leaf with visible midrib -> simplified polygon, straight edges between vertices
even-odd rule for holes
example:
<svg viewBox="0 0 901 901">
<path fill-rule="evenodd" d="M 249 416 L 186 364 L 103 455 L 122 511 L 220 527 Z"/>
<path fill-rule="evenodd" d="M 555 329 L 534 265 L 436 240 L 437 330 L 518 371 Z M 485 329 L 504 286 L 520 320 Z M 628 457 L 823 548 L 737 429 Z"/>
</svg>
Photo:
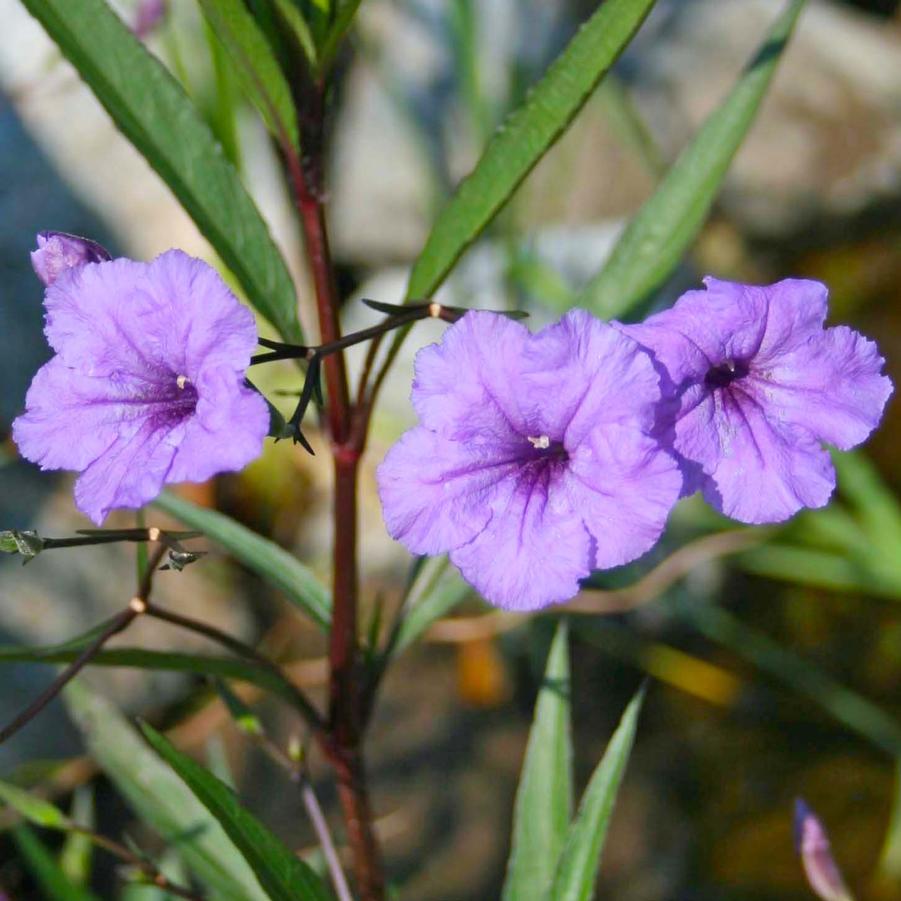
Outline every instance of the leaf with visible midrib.
<svg viewBox="0 0 901 901">
<path fill-rule="evenodd" d="M 503 901 L 519 901 L 542 898 L 551 883 L 570 821 L 572 809 L 572 757 L 570 715 L 570 673 L 566 620 L 560 620 L 549 653 L 544 677 L 537 701 L 515 803 L 512 843 L 503 892 Z"/>
<path fill-rule="evenodd" d="M 733 158 L 750 129 L 805 0 L 793 0 L 770 30 L 765 41 L 725 101 L 706 121 L 670 169 L 651 198 L 641 208 L 619 239 L 605 265 L 585 288 L 575 303 L 605 318 L 623 316 L 649 296 L 672 272 L 701 229 Z"/>
<path fill-rule="evenodd" d="M 562 134 L 582 107 L 601 78 L 619 56 L 654 4 L 655 0 L 607 0 L 579 30 L 518 109 L 514 111 L 495 133 L 474 169 L 441 212 L 412 271 L 407 293 L 408 298 L 423 298 L 431 296 L 457 260 L 496 215 L 531 170 Z"/>
<path fill-rule="evenodd" d="M 41 24 L 78 71 L 122 131 L 161 176 L 241 284 L 251 304 L 276 326 L 287 340 L 302 341 L 297 312 L 297 302 L 291 277 L 260 213 L 193 104 L 164 66 L 151 55 L 103 0 L 21 0 L 29 11 Z"/>
<path fill-rule="evenodd" d="M 241 805 L 235 793 L 225 784 L 193 760 L 180 752 L 163 736 L 146 724 L 140 726 L 149 743 L 171 767 L 217 820 L 252 868 L 264 890 L 272 901 L 329 901 L 330 895 L 325 886 L 312 869 Z"/>
</svg>

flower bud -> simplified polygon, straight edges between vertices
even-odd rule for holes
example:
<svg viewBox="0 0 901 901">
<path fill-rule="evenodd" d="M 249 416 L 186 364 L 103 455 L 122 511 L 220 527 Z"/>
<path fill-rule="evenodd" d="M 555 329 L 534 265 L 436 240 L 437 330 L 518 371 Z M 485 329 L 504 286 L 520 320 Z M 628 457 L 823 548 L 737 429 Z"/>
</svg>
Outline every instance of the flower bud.
<svg viewBox="0 0 901 901">
<path fill-rule="evenodd" d="M 852 897 L 846 886 L 833 857 L 828 836 L 824 827 L 818 818 L 802 799 L 798 798 L 795 803 L 795 835 L 797 848 L 810 886 L 818 897 L 826 901 L 852 901 Z"/>
<path fill-rule="evenodd" d="M 37 249 L 31 253 L 32 265 L 36 274 L 45 286 L 49 286 L 66 270 L 94 262 L 103 262 L 111 260 L 111 255 L 99 244 L 88 239 L 60 232 L 44 231 L 37 234 Z"/>
<path fill-rule="evenodd" d="M 161 23 L 167 12 L 167 0 L 141 0 L 137 9 L 133 29 L 135 36 L 142 40 L 149 36 Z"/>
</svg>

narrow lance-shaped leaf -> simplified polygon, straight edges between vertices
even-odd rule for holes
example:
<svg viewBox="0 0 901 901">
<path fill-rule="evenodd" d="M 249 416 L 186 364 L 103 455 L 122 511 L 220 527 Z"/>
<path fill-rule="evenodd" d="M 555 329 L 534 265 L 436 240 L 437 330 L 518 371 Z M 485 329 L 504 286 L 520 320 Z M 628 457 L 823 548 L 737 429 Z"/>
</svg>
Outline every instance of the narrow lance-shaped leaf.
<svg viewBox="0 0 901 901">
<path fill-rule="evenodd" d="M 219 824 L 171 769 L 149 748 L 141 737 L 110 702 L 94 693 L 82 682 L 75 680 L 62 693 L 70 715 L 84 736 L 88 751 L 140 818 L 178 851 L 182 860 L 218 901 L 265 901 L 266 897 L 251 869 Z"/>
<path fill-rule="evenodd" d="M 462 578 L 446 557 L 434 557 L 424 562 L 405 599 L 403 617 L 398 624 L 396 632 L 392 637 L 390 651 L 397 653 L 414 643 L 434 622 L 448 614 L 468 596 L 473 593 L 473 589 Z"/>
<path fill-rule="evenodd" d="M 584 104 L 599 81 L 624 49 L 654 4 L 654 0 L 606 0 L 592 17 L 584 24 L 517 110 L 513 112 L 495 134 L 473 170 L 441 212 L 413 269 L 407 293 L 410 298 L 428 297 L 435 291 L 456 261 L 479 235 L 508 200 L 525 177 L 563 133 Z"/>
<path fill-rule="evenodd" d="M 41 896 L 48 901 L 98 901 L 97 896 L 69 880 L 49 850 L 44 845 L 33 830 L 23 824 L 12 830 L 12 835 L 19 852 L 41 888 Z"/>
<path fill-rule="evenodd" d="M 290 152 L 300 153 L 300 140 L 296 114 L 290 88 L 269 43 L 242 0 L 199 0 L 205 15 L 217 36 L 233 59 L 243 89 L 260 112 L 268 128 L 283 148 Z"/>
<path fill-rule="evenodd" d="M 271 901 L 328 901 L 330 895 L 325 886 L 309 866 L 302 861 L 245 808 L 231 789 L 193 760 L 180 752 L 161 735 L 145 723 L 141 728 L 149 743 L 173 769 L 216 819 L 247 860 Z"/>
<path fill-rule="evenodd" d="M 328 628 L 331 617 L 331 598 L 329 593 L 308 568 L 295 557 L 271 541 L 252 531 L 224 514 L 203 508 L 172 494 L 163 493 L 153 504 L 179 520 L 202 532 L 228 550 L 230 554 L 253 571 L 262 579 L 280 590 L 297 606 L 310 616 L 321 627 Z"/>
<path fill-rule="evenodd" d="M 0 799 L 14 809 L 22 816 L 34 824 L 43 828 L 66 830 L 71 824 L 69 818 L 53 804 L 13 784 L 0 781 Z"/>
<path fill-rule="evenodd" d="M 568 631 L 565 620 L 560 620 L 550 649 L 544 677 L 537 701 L 515 803 L 512 842 L 503 892 L 503 901 L 520 901 L 527 898 L 541 898 L 550 886 L 565 839 L 572 811 L 572 757 L 570 715 L 570 672 L 568 646 Z"/>
<path fill-rule="evenodd" d="M 618 791 L 632 748 L 644 694 L 642 689 L 630 702 L 613 736 L 584 793 L 575 819 L 568 832 L 548 901 L 585 901 L 593 897 L 604 844 Z"/>
<path fill-rule="evenodd" d="M 241 659 L 231 657 L 150 650 L 139 648 L 117 647 L 99 652 L 90 661 L 91 666 L 116 667 L 187 673 L 205 676 L 216 676 L 255 685 L 294 704 L 295 697 L 286 683 L 270 670 Z M 60 664 L 73 662 L 90 642 L 86 635 L 62 645 L 41 647 L 0 647 L 0 663 L 17 663 Z"/>
<path fill-rule="evenodd" d="M 669 276 L 697 235 L 719 190 L 729 166 L 753 122 L 805 0 L 792 0 L 771 29 L 763 44 L 725 101 L 707 120 L 667 173 L 655 192 L 639 211 L 618 241 L 609 259 L 596 277 L 585 288 L 577 303 L 604 317 L 623 316 L 643 300 Z"/>
<path fill-rule="evenodd" d="M 291 277 L 265 223 L 238 176 L 184 91 L 161 63 L 147 51 L 104 0 L 22 0 L 26 7 L 40 22 L 110 114 L 117 126 L 157 171 L 240 282 L 251 303 L 290 341 L 303 341 L 297 316 L 297 304 Z"/>
</svg>

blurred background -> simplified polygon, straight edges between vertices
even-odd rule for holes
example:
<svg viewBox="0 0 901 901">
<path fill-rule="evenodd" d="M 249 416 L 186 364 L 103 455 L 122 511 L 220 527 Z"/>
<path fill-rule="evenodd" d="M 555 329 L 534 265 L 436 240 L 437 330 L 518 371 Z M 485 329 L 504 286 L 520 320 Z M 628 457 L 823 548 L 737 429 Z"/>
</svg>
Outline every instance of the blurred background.
<svg viewBox="0 0 901 901">
<path fill-rule="evenodd" d="M 829 826 L 836 855 L 859 899 L 901 899 L 901 804 L 895 763 L 901 759 L 901 406 L 894 400 L 879 431 L 862 452 L 836 458 L 841 480 L 834 504 L 748 538 L 693 499 L 680 503 L 662 545 L 639 563 L 596 580 L 601 589 L 632 585 L 678 550 L 678 577 L 662 589 L 642 582 L 627 612 L 573 621 L 574 718 L 578 773 L 587 778 L 631 693 L 649 675 L 651 688 L 602 866 L 600 897 L 634 901 L 809 898 L 792 840 L 792 799 L 802 795 Z M 901 377 L 901 18 L 897 0 L 809 1 L 773 87 L 695 249 L 656 301 L 663 307 L 706 274 L 763 284 L 792 275 L 820 279 L 831 287 L 831 321 L 847 322 L 878 341 L 896 385 Z M 358 297 L 397 303 L 435 213 L 496 127 L 597 4 L 581 0 L 366 0 L 342 66 L 331 112 L 330 217 L 349 330 L 374 321 Z M 632 45 L 577 120 L 445 286 L 443 299 L 464 306 L 528 309 L 534 328 L 565 310 L 670 162 L 730 87 L 782 6 L 777 0 L 661 0 Z M 42 334 L 41 289 L 27 258 L 38 229 L 89 235 L 117 253 L 145 260 L 174 245 L 217 262 L 173 197 L 125 140 L 17 0 L 0 1 L 0 528 L 32 528 L 57 537 L 89 525 L 73 508 L 70 479 L 20 462 L 7 435 L 34 372 L 49 355 Z M 398 661 L 385 683 L 370 742 L 374 805 L 391 871 L 404 898 L 439 901 L 497 897 L 506 858 L 513 796 L 549 631 L 549 619 L 471 619 L 485 607 L 470 599 L 459 627 L 441 629 Z M 249 185 L 297 277 L 305 327 L 313 333 L 312 299 L 285 189 L 265 132 L 240 94 L 222 49 L 202 26 L 193 0 L 172 0 L 141 36 L 186 86 Z M 174 727 L 183 744 L 228 766 L 245 799 L 300 848 L 314 841 L 279 772 L 239 736 L 204 684 L 185 677 L 106 669 L 90 678 L 126 710 Z M 134 571 L 133 549 L 114 547 L 47 553 L 23 570 L 15 559 L 0 560 L 0 644 L 61 642 L 120 608 Z M 190 499 L 220 508 L 297 553 L 327 578 L 329 548 L 329 462 L 281 442 L 244 473 L 185 490 Z M 321 639 L 277 595 L 214 549 L 199 565 L 159 578 L 159 600 L 297 660 L 297 673 L 316 692 L 324 679 Z M 414 331 L 382 397 L 366 462 L 361 542 L 366 613 L 396 603 L 409 571 L 409 557 L 384 534 L 372 473 L 388 446 L 414 420 L 408 400 L 413 352 L 442 333 L 434 323 Z M 58 705 L 0 750 L 0 774 L 23 781 L 49 780 L 63 799 L 95 775 Z M 15 664 L 0 678 L 0 718 L 9 719 L 52 677 L 49 669 Z M 125 806 L 103 780 L 94 780 L 98 821 L 103 830 L 136 829 Z M 0 884 L 16 898 L 38 898 L 7 844 L 0 836 Z M 189 649 L 193 638 L 141 621 L 124 644 Z M 268 393 L 299 389 L 288 365 L 266 373 Z M 320 797 L 337 820 L 325 769 L 313 761 Z M 286 739 L 294 727 L 263 703 L 259 712 Z M 101 897 L 112 897 L 112 872 L 99 871 Z M 137 23 L 137 4 L 122 1 L 122 16 Z"/>
</svg>

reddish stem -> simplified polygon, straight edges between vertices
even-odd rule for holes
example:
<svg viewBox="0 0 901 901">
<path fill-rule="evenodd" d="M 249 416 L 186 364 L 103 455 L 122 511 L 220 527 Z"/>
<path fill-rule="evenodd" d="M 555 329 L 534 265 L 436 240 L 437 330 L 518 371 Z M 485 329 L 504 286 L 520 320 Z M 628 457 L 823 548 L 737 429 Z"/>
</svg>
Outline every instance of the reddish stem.
<svg viewBox="0 0 901 901">
<path fill-rule="evenodd" d="M 323 363 L 327 395 L 327 416 L 335 474 L 333 570 L 333 608 L 329 647 L 330 681 L 328 736 L 323 746 L 335 770 L 353 859 L 358 892 L 362 901 L 384 901 L 385 889 L 382 860 L 372 826 L 362 753 L 362 691 L 357 630 L 358 582 L 356 539 L 357 525 L 357 471 L 363 443 L 351 429 L 354 413 L 350 402 L 344 351 L 326 356 Z M 324 96 L 324 83 L 303 78 L 295 85 L 298 114 L 304 146 L 303 161 L 287 147 L 285 156 L 295 196 L 316 296 L 321 342 L 327 345 L 340 340 L 339 301 L 330 253 L 323 202 L 322 151 Z"/>
</svg>

